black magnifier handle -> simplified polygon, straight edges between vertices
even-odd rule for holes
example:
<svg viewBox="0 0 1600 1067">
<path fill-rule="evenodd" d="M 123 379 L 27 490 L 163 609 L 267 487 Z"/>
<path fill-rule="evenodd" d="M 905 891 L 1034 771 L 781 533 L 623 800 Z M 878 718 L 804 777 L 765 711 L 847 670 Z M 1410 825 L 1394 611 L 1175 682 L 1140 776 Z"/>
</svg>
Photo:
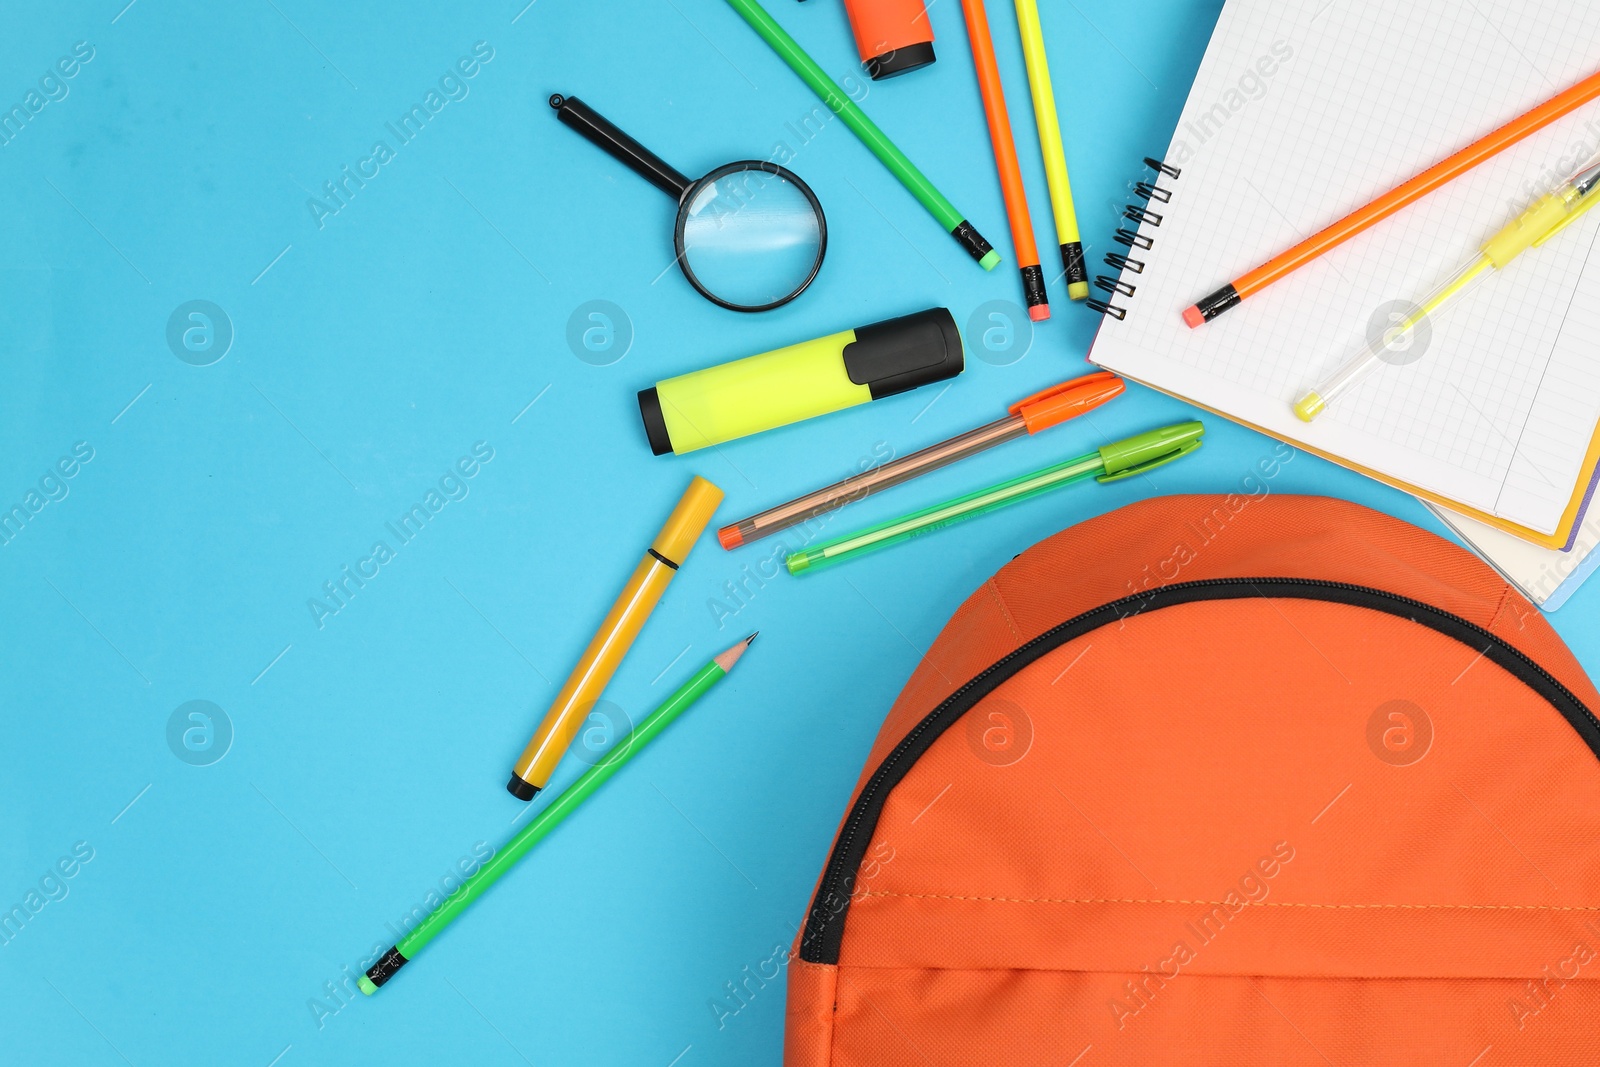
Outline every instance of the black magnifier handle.
<svg viewBox="0 0 1600 1067">
<path fill-rule="evenodd" d="M 577 98 L 553 94 L 548 101 L 559 119 L 674 198 L 679 201 L 692 182 L 686 177 L 608 120 Z"/>
</svg>

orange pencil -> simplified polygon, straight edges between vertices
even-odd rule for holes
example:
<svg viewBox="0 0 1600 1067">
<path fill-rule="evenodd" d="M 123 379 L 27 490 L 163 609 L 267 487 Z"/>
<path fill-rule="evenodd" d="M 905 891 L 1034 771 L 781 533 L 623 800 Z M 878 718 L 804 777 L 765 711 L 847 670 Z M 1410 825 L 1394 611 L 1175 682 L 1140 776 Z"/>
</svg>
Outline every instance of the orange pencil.
<svg viewBox="0 0 1600 1067">
<path fill-rule="evenodd" d="M 1014 246 L 1022 277 L 1024 293 L 1030 319 L 1040 322 L 1050 316 L 1042 268 L 1033 232 L 1024 188 L 983 0 L 963 0 L 963 10 L 978 80 Z"/>
<path fill-rule="evenodd" d="M 1192 329 L 1206 323 L 1283 277 L 1470 170 L 1509 147 L 1600 96 L 1600 72 L 1597 72 L 1440 162 L 1432 166 L 1274 258 L 1243 275 L 1183 311 L 1184 320 Z"/>
</svg>

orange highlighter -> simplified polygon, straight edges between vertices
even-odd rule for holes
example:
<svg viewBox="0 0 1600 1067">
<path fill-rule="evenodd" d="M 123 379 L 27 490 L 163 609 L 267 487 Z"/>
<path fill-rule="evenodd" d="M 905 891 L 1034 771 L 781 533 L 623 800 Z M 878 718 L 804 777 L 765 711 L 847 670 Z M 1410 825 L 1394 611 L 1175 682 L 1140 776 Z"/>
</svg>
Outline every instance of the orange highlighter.
<svg viewBox="0 0 1600 1067">
<path fill-rule="evenodd" d="M 859 499 L 903 483 L 1010 440 L 1037 433 L 1088 412 L 1124 392 L 1124 381 L 1110 372 L 1098 371 L 1051 387 L 1010 405 L 1007 416 L 721 528 L 716 536 L 724 549 L 730 550 L 810 520 Z"/>
<path fill-rule="evenodd" d="M 724 495 L 718 487 L 696 475 L 666 521 L 563 686 L 515 766 L 506 789 L 520 800 L 529 801 L 543 788 L 684 559 L 709 522 Z"/>
</svg>

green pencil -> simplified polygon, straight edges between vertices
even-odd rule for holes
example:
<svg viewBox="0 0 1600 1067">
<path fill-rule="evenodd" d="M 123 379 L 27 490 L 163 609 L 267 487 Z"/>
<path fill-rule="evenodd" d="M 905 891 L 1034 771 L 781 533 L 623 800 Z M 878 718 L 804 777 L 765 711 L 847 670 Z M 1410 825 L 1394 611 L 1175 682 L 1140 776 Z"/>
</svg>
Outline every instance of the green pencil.
<svg viewBox="0 0 1600 1067">
<path fill-rule="evenodd" d="M 754 634 L 712 659 L 666 699 L 608 753 L 553 800 L 480 869 L 462 883 L 439 907 L 391 948 L 357 981 L 364 995 L 373 994 L 472 903 L 625 764 L 727 674 L 758 635 Z"/>
<path fill-rule="evenodd" d="M 840 118 L 985 270 L 992 270 L 1002 258 L 952 204 L 823 69 L 772 17 L 756 0 L 727 0 L 730 4 Z"/>
</svg>

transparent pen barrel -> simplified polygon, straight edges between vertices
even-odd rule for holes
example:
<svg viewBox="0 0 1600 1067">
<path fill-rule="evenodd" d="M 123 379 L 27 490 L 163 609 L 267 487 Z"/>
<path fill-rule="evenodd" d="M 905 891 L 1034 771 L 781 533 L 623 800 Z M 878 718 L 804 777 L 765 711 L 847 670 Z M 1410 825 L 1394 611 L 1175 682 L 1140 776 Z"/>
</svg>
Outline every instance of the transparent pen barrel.
<svg viewBox="0 0 1600 1067">
<path fill-rule="evenodd" d="M 1104 472 L 1105 464 L 1100 452 L 1057 464 L 907 515 L 871 526 L 863 530 L 790 555 L 785 561 L 791 574 L 813 569 L 867 552 L 885 548 L 1046 492 L 1075 480 Z"/>
<path fill-rule="evenodd" d="M 1027 435 L 1027 423 L 1018 416 L 998 420 L 755 515 L 736 524 L 743 542 L 748 543 L 900 484 L 1004 442 Z"/>
<path fill-rule="evenodd" d="M 1295 401 L 1294 410 L 1304 421 L 1310 421 L 1381 365 L 1404 366 L 1422 359 L 1432 345 L 1435 318 L 1492 272 L 1492 262 L 1480 255 L 1457 271 L 1420 302 L 1390 311 L 1383 317 L 1375 316 L 1368 329 L 1368 335 L 1359 349 L 1333 372 Z"/>
</svg>

